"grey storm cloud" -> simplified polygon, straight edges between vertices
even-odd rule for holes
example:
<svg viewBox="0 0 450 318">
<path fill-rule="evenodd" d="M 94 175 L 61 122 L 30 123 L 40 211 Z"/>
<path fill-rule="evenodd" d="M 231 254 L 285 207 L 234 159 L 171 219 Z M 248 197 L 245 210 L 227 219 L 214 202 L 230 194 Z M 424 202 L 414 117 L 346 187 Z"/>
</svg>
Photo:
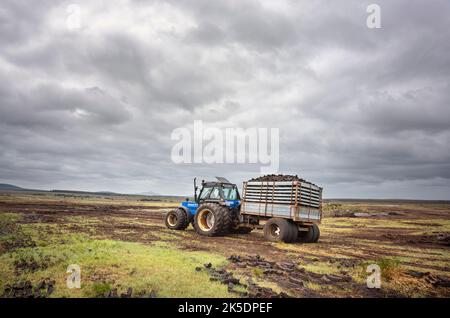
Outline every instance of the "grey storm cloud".
<svg viewBox="0 0 450 318">
<path fill-rule="evenodd" d="M 298 174 L 323 186 L 327 197 L 449 199 L 450 187 L 450 25 L 448 1 L 375 1 L 381 8 L 381 29 L 370 29 L 366 26 L 367 8 L 373 1 L 252 1 L 169 0 L 165 1 L 77 1 L 80 11 L 80 28 L 70 28 L 67 21 L 74 12 L 69 9 L 72 2 L 4 0 L 0 6 L 0 181 L 26 187 L 116 191 L 130 193 L 152 191 L 164 194 L 190 194 L 192 176 L 225 176 L 237 183 L 259 174 L 260 164 L 176 164 L 171 161 L 171 133 L 178 127 L 190 127 L 196 119 L 220 128 L 276 127 L 280 129 L 280 172 Z"/>
</svg>

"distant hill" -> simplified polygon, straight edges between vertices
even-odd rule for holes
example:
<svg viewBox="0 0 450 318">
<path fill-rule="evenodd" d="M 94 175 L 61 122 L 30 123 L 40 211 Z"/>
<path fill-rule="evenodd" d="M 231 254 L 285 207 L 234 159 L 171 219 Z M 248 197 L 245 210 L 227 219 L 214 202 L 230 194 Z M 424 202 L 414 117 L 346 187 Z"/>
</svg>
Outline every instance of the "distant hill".
<svg viewBox="0 0 450 318">
<path fill-rule="evenodd" d="M 152 191 L 146 191 L 148 192 L 137 193 L 137 195 L 153 196 L 159 196 L 159 194 Z"/>
<path fill-rule="evenodd" d="M 25 189 L 14 185 L 8 184 L 0 183 L 0 190 L 14 190 L 18 191 L 23 190 L 27 190 Z"/>
<path fill-rule="evenodd" d="M 49 192 L 60 193 L 79 194 L 84 194 L 103 195 L 120 195 L 122 194 L 108 191 L 93 191 L 95 192 L 90 191 L 72 190 L 62 190 L 54 189 L 56 190 L 52 190 Z"/>
<path fill-rule="evenodd" d="M 106 196 L 125 195 L 151 196 L 160 196 L 159 194 L 151 191 L 133 194 L 126 194 L 118 193 L 110 191 L 94 191 L 72 190 L 59 189 L 47 190 L 31 189 L 19 187 L 11 184 L 0 183 L 0 191 L 33 191 L 42 192 L 65 193 L 71 194 L 90 195 L 102 195 Z"/>
</svg>

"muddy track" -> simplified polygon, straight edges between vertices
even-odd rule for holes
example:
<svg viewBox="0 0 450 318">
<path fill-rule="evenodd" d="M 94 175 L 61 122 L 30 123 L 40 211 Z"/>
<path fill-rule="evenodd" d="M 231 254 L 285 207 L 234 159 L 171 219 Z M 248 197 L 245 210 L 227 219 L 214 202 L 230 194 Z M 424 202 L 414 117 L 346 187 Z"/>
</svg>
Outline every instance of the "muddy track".
<svg viewBox="0 0 450 318">
<path fill-rule="evenodd" d="M 104 204 L 100 205 L 88 204 L 70 204 L 57 202 L 31 203 L 19 203 L 0 201 L 0 208 L 6 212 L 30 213 L 42 215 L 72 216 L 97 217 L 117 216 L 126 217 L 136 217 L 151 218 L 160 220 L 163 218 L 163 214 L 162 210 L 167 210 L 167 207 L 157 206 L 121 205 L 108 205 Z"/>
<path fill-rule="evenodd" d="M 1 210 L 12 213 L 25 213 L 22 223 L 53 223 L 60 224 L 74 231 L 92 233 L 92 229 L 95 229 L 95 234 L 130 241 L 130 235 L 138 242 L 149 242 L 148 236 L 157 232 L 169 233 L 172 237 L 180 237 L 179 243 L 180 247 L 187 250 L 219 251 L 227 253 L 250 251 L 274 257 L 278 255 L 282 256 L 286 253 L 281 250 L 270 248 L 271 244 L 265 241 L 261 233 L 241 234 L 233 234 L 223 237 L 205 237 L 198 235 L 190 226 L 186 231 L 180 232 L 167 230 L 162 221 L 165 213 L 169 209 L 158 206 L 154 207 L 145 206 L 93 205 L 84 204 L 80 205 L 55 203 L 32 204 L 26 203 L 10 203 L 0 202 Z M 79 225 L 69 221 L 66 217 L 80 217 L 85 217 L 86 221 L 90 219 L 95 222 L 88 224 L 91 231 L 87 232 L 86 225 Z M 125 233 L 120 236 L 120 232 Z"/>
<path fill-rule="evenodd" d="M 134 240 L 141 242 L 149 242 L 151 237 L 156 238 L 152 233 L 164 232 L 181 239 L 177 241 L 181 248 L 188 250 L 219 251 L 227 254 L 235 252 L 245 252 L 250 251 L 275 258 L 285 257 L 286 251 L 274 247 L 272 243 L 266 242 L 263 237 L 261 231 L 254 231 L 249 234 L 230 234 L 224 237 L 201 237 L 190 227 L 184 232 L 169 231 L 165 228 L 162 221 L 165 213 L 171 208 L 159 206 L 88 204 L 69 204 L 62 202 L 17 203 L 0 201 L 0 207 L 2 211 L 15 213 L 24 213 L 22 223 L 53 223 L 62 224 L 73 230 L 84 232 L 86 226 L 74 224 L 67 221 L 65 217 L 82 217 L 95 222 L 88 225 L 99 235 L 110 235 L 113 239 Z M 438 235 L 431 237 L 419 237 L 409 234 L 415 230 L 405 229 L 396 229 L 384 228 L 370 229 L 363 228 L 358 232 L 352 232 L 344 235 L 339 233 L 339 242 L 322 237 L 320 245 L 325 249 L 339 246 L 346 246 L 349 250 L 348 256 L 365 259 L 371 255 L 375 256 L 380 253 L 375 247 L 364 256 L 351 254 L 350 250 L 360 248 L 359 239 L 392 242 L 400 247 L 404 245 L 422 247 L 432 246 L 444 249 L 448 248 L 448 236 L 441 240 L 437 240 Z M 321 257 L 315 254 L 303 251 L 303 256 Z M 339 225 L 334 228 L 353 228 L 350 226 L 343 226 Z"/>
</svg>

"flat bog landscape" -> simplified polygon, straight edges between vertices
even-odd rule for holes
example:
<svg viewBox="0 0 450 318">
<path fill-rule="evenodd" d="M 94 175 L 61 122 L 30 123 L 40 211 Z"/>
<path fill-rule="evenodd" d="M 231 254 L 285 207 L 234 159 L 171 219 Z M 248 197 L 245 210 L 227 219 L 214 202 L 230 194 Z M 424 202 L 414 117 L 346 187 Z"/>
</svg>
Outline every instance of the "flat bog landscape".
<svg viewBox="0 0 450 318">
<path fill-rule="evenodd" d="M 28 191 L 5 191 L 0 194 L 0 297 L 259 297 L 450 297 L 450 202 L 439 201 L 324 200 L 320 241 L 315 244 L 292 244 L 267 242 L 261 230 L 254 230 L 249 234 L 231 234 L 219 237 L 207 237 L 196 234 L 191 225 L 184 231 L 168 230 L 164 224 L 165 213 L 178 205 L 183 198 L 116 195 L 100 195 Z M 368 288 L 367 280 L 371 273 L 367 268 L 374 263 L 381 269 L 381 288 Z M 78 268 L 75 277 L 72 268 Z M 78 280 L 80 285 L 72 284 Z"/>
</svg>

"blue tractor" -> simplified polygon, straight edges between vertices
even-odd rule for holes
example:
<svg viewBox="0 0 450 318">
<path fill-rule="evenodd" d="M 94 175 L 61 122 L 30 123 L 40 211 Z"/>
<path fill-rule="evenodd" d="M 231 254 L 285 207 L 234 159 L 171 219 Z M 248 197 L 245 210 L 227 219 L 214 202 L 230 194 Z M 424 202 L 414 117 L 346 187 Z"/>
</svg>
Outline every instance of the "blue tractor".
<svg viewBox="0 0 450 318">
<path fill-rule="evenodd" d="M 191 224 L 199 235 L 214 236 L 224 235 L 230 232 L 248 233 L 253 229 L 249 227 L 241 227 L 239 220 L 240 196 L 237 186 L 226 179 L 221 177 L 216 177 L 217 181 L 202 181 L 200 192 L 196 184 L 196 180 L 194 177 L 194 201 L 186 200 L 177 208 L 168 212 L 165 219 L 165 223 L 167 228 L 175 230 L 185 230 Z"/>
</svg>

